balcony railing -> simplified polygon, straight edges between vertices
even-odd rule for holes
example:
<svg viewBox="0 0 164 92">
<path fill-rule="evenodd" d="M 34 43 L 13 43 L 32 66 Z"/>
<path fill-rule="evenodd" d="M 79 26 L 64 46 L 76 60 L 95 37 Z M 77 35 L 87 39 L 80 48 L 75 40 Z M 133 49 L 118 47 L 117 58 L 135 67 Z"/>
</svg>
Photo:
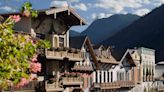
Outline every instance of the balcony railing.
<svg viewBox="0 0 164 92">
<path fill-rule="evenodd" d="M 162 86 L 158 86 L 157 90 L 160 91 L 164 91 L 164 85 Z"/>
<path fill-rule="evenodd" d="M 79 61 L 81 62 L 76 62 L 73 68 L 71 68 L 72 70 L 79 71 L 93 71 L 93 68 L 91 63 L 89 62 L 85 62 L 87 61 L 83 62 Z"/>
<path fill-rule="evenodd" d="M 110 83 L 101 83 L 100 85 L 102 90 L 103 89 L 116 89 L 120 88 L 120 86 L 118 82 L 112 82 Z"/>
<path fill-rule="evenodd" d="M 146 76 L 144 76 L 143 79 L 143 81 L 154 81 L 154 79 L 155 81 L 154 76 L 150 75 Z"/>
<path fill-rule="evenodd" d="M 46 82 L 45 85 L 46 91 L 63 91 L 64 89 L 61 84 L 60 82 L 56 82 L 50 83 Z"/>
<path fill-rule="evenodd" d="M 24 91 L 29 92 L 35 92 L 35 88 L 37 84 L 37 81 L 32 81 L 22 87 L 19 88 L 9 87 L 8 90 L 7 90 L 4 92 L 8 92 L 11 91 L 9 92 L 15 91 L 13 92 L 17 91 L 24 92 Z"/>
<path fill-rule="evenodd" d="M 63 58 L 68 58 L 70 59 L 68 60 L 79 61 L 83 60 L 84 57 L 83 52 L 69 53 L 71 52 L 65 51 L 60 51 L 50 50 L 46 50 L 46 52 L 45 53 L 47 58 L 52 59 L 56 59 L 63 60 Z"/>
<path fill-rule="evenodd" d="M 83 83 L 82 78 L 80 77 L 63 77 L 62 79 L 63 85 L 80 85 L 80 87 Z"/>
<path fill-rule="evenodd" d="M 132 81 L 114 81 L 116 82 L 102 83 L 94 83 L 93 87 L 95 88 L 106 89 L 113 89 L 126 88 L 126 87 L 130 88 L 135 86 L 135 83 Z"/>
<path fill-rule="evenodd" d="M 81 71 L 93 71 L 93 67 L 91 66 L 83 66 L 77 65 L 73 67 L 72 70 Z"/>
<path fill-rule="evenodd" d="M 119 86 L 124 88 L 127 87 L 134 87 L 135 85 L 134 81 L 118 81 Z"/>
</svg>

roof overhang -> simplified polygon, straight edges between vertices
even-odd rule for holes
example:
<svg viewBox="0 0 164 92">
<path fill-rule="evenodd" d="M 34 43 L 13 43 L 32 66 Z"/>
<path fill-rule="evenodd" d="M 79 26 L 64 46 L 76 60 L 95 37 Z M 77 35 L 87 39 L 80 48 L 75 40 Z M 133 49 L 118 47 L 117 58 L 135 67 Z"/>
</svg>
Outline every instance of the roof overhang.
<svg viewBox="0 0 164 92">
<path fill-rule="evenodd" d="M 59 18 L 63 19 L 65 23 L 70 25 L 71 26 L 86 25 L 87 23 L 82 17 L 81 18 L 79 14 L 77 14 L 77 13 L 73 8 L 69 7 L 57 7 L 59 8 L 55 7 L 57 8 L 44 9 L 38 10 L 39 14 L 54 15 L 54 19 Z M 11 13 L 4 13 L 0 14 L 1 16 L 8 17 L 10 15 L 16 15 L 14 14 L 19 15 L 21 15 L 21 12 L 13 12 Z"/>
<path fill-rule="evenodd" d="M 62 7 L 58 8 L 51 8 L 45 11 L 46 15 L 54 15 L 55 20 L 58 16 L 59 17 L 62 18 L 66 23 L 70 24 L 70 26 L 87 25 L 85 24 L 87 24 L 85 20 L 84 19 L 80 17 L 81 16 L 77 14 L 73 8 L 69 7 Z"/>
</svg>

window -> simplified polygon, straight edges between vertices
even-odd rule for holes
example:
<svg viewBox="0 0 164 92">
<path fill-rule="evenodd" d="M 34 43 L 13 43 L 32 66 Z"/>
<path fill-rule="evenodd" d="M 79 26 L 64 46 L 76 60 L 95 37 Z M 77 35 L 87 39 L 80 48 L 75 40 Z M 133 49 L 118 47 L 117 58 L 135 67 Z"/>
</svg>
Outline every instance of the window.
<svg viewBox="0 0 164 92">
<path fill-rule="evenodd" d="M 57 47 L 58 47 L 58 42 L 57 37 L 54 37 L 54 45 L 52 46 Z"/>
<path fill-rule="evenodd" d="M 119 77 L 119 80 L 121 80 L 121 72 L 118 73 Z"/>
<path fill-rule="evenodd" d="M 129 76 L 129 72 L 127 70 L 126 72 L 126 80 L 130 80 Z"/>
<path fill-rule="evenodd" d="M 123 80 L 123 76 L 121 71 L 120 76 L 120 80 Z"/>
<path fill-rule="evenodd" d="M 117 74 L 117 80 L 120 80 L 120 75 L 118 71 Z"/>
<path fill-rule="evenodd" d="M 100 78 L 99 76 L 100 80 L 100 83 L 102 83 L 102 72 L 99 72 L 100 76 L 99 74 Z"/>
<path fill-rule="evenodd" d="M 134 68 L 132 66 L 132 77 L 131 75 L 133 81 L 134 79 Z"/>
<path fill-rule="evenodd" d="M 113 72 L 111 72 L 111 82 L 113 82 Z"/>
<path fill-rule="evenodd" d="M 64 47 L 64 38 L 60 37 L 59 38 L 59 47 Z"/>
<path fill-rule="evenodd" d="M 110 72 L 107 72 L 108 76 L 107 79 L 108 77 L 108 82 L 110 82 L 110 78 L 109 80 L 110 76 L 109 78 L 110 74 Z"/>
</svg>

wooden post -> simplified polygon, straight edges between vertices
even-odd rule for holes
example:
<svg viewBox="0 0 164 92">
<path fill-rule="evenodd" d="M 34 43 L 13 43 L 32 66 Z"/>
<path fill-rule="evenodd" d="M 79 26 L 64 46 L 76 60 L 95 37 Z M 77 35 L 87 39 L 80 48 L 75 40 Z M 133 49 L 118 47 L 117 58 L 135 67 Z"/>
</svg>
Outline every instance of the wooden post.
<svg viewBox="0 0 164 92">
<path fill-rule="evenodd" d="M 100 65 L 99 67 L 98 61 L 95 54 L 93 49 L 91 45 L 91 43 L 87 37 L 86 43 L 87 47 L 88 47 L 89 51 L 90 52 L 94 62 L 95 62 L 96 68 L 98 70 L 100 70 Z"/>
</svg>

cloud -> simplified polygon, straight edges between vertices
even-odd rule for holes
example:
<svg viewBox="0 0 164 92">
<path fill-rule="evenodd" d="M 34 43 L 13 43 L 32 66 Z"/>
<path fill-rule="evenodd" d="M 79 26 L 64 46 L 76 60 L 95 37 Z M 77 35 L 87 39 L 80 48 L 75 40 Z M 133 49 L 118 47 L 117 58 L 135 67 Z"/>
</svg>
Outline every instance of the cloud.
<svg viewBox="0 0 164 92">
<path fill-rule="evenodd" d="M 145 8 L 144 9 L 140 9 L 134 12 L 134 14 L 141 16 L 142 16 L 150 12 L 150 10 Z"/>
<path fill-rule="evenodd" d="M 106 10 L 110 11 L 114 13 L 121 13 L 127 9 L 127 8 L 133 10 L 134 10 L 142 8 L 144 9 L 146 4 L 148 6 L 152 6 L 156 7 L 159 6 L 164 3 L 164 0 L 97 0 L 97 1 L 94 5 L 95 7 L 102 8 Z"/>
<path fill-rule="evenodd" d="M 87 11 L 88 8 L 87 7 L 84 3 L 80 3 L 73 6 L 75 9 L 78 9 L 82 11 Z"/>
<path fill-rule="evenodd" d="M 96 19 L 97 17 L 96 13 L 93 13 L 91 16 L 92 19 Z"/>
<path fill-rule="evenodd" d="M 156 0 L 153 2 L 154 6 L 159 6 L 164 3 L 164 0 Z"/>
<path fill-rule="evenodd" d="M 106 18 L 112 16 L 114 14 L 102 13 L 98 13 L 100 14 L 93 13 L 91 16 L 92 19 L 97 19 Z"/>
<path fill-rule="evenodd" d="M 68 2 L 79 2 L 79 0 L 65 0 Z"/>
<path fill-rule="evenodd" d="M 69 4 L 65 1 L 51 1 L 50 6 L 51 7 L 67 7 L 68 5 Z"/>
<path fill-rule="evenodd" d="M 3 10 L 9 12 L 15 12 L 16 10 L 9 6 L 2 6 L 1 5 L 0 10 Z"/>
<path fill-rule="evenodd" d="M 108 10 L 109 8 L 112 12 L 116 13 L 119 13 L 123 11 L 124 11 L 125 8 L 140 8 L 142 5 L 137 1 L 139 0 L 97 0 L 97 4 L 96 2 L 95 6 L 98 7 Z"/>
</svg>

